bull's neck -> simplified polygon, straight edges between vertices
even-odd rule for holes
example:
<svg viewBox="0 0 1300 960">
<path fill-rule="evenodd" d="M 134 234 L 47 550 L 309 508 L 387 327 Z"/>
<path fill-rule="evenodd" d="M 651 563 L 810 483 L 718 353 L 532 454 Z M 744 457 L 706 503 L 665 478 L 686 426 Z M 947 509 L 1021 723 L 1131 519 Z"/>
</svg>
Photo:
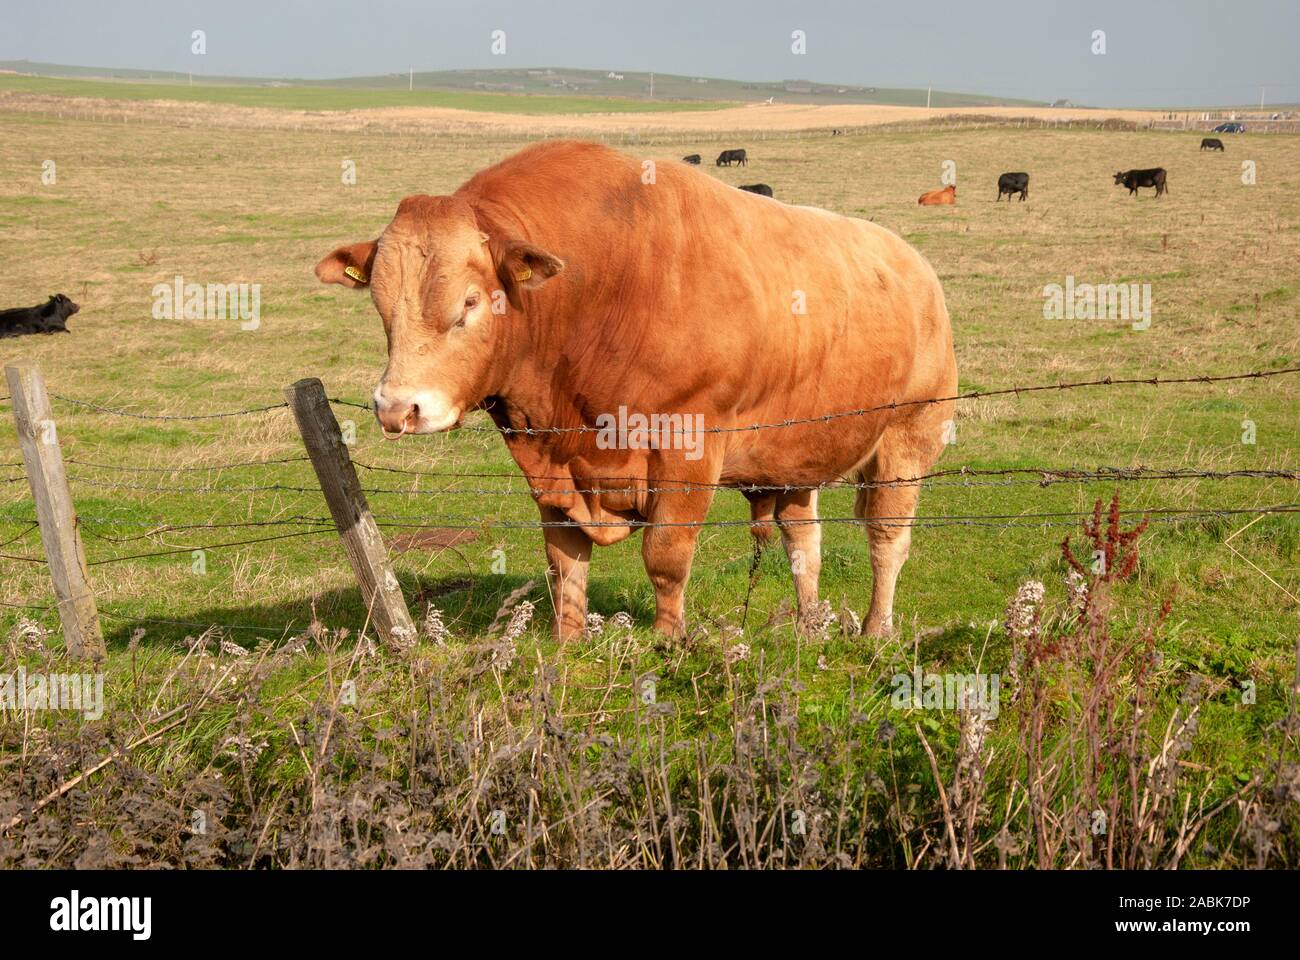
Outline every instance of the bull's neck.
<svg viewBox="0 0 1300 960">
<path fill-rule="evenodd" d="M 492 367 L 486 383 L 489 393 L 485 404 L 499 425 L 520 429 L 552 426 L 561 423 L 576 425 L 581 421 L 571 400 L 555 401 L 561 395 L 553 386 L 563 367 L 564 321 L 571 307 L 565 303 L 574 288 L 571 277 L 562 273 L 541 288 L 525 293 L 525 310 L 508 309 L 502 319 L 493 351 Z M 478 196 L 472 198 L 480 228 L 488 235 L 496 256 L 510 241 L 523 241 L 547 247 L 553 235 L 531 223 L 525 212 L 499 200 Z M 563 258 L 567 250 L 553 251 Z"/>
</svg>

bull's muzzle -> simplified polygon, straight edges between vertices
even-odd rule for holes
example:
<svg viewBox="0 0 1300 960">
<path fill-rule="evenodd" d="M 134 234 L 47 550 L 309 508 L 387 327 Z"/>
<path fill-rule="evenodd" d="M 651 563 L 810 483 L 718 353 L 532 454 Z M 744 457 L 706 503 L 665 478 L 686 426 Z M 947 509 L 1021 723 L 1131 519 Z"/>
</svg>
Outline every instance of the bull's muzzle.
<svg viewBox="0 0 1300 960">
<path fill-rule="evenodd" d="M 409 393 L 391 390 L 381 385 L 374 394 L 374 407 L 377 419 L 386 436 L 394 438 L 407 434 L 425 434 L 441 432 L 459 425 L 464 412 L 437 391 L 423 390 Z"/>
</svg>

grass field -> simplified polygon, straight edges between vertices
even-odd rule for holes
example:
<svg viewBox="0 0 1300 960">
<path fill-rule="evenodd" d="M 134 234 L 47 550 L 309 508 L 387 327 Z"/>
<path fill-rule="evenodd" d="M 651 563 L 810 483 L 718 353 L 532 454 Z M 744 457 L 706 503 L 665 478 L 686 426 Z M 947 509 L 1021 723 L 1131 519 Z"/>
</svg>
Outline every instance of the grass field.
<svg viewBox="0 0 1300 960">
<path fill-rule="evenodd" d="M 82 304 L 69 336 L 0 340 L 0 360 L 37 360 L 53 393 L 144 413 L 186 415 L 279 403 L 283 385 L 314 374 L 334 396 L 365 401 L 384 362 L 383 331 L 368 299 L 315 284 L 311 266 L 337 244 L 376 236 L 405 194 L 445 192 L 525 142 L 481 137 L 394 140 L 306 129 L 295 132 L 67 122 L 0 112 L 0 253 L 4 259 L 3 307 L 29 304 L 61 291 Z M 730 183 L 766 181 L 781 199 L 870 218 L 902 234 L 934 263 L 949 299 L 963 391 L 1100 377 L 1217 375 L 1300 364 L 1300 143 L 1287 137 L 1231 137 L 1226 154 L 1200 154 L 1199 135 L 1149 132 L 915 129 L 846 137 L 775 138 L 751 145 L 748 169 L 708 171 Z M 555 670 L 555 711 L 579 730 L 636 742 L 647 721 L 635 708 L 634 678 L 656 672 L 660 698 L 682 705 L 651 737 L 725 752 L 739 704 L 767 677 L 798 683 L 797 725 L 853 741 L 863 717 L 886 716 L 888 676 L 901 664 L 965 672 L 1007 664 L 1012 645 L 997 623 L 1023 580 L 1041 579 L 1054 605 L 1064 596 L 1060 543 L 1075 521 L 920 527 L 899 587 L 897 640 L 884 644 L 840 637 L 797 641 L 779 611 L 793 592 L 779 550 L 764 554 L 746 617 L 747 660 L 723 657 L 750 588 L 750 541 L 743 526 L 705 531 L 688 594 L 688 619 L 706 630 L 681 649 L 665 649 L 646 631 L 654 610 L 636 539 L 595 554 L 590 609 L 607 617 L 624 610 L 637 625 L 624 637 L 557 649 L 549 639 L 540 535 L 492 528 L 491 520 L 537 518 L 518 480 L 424 477 L 362 469 L 374 512 L 392 524 L 469 519 L 463 543 L 399 553 L 395 560 L 412 611 L 438 606 L 455 639 L 447 646 L 425 643 L 399 697 L 378 669 L 365 673 L 375 727 L 422 709 L 419 678 L 460 663 L 482 644 L 504 598 L 531 580 L 539 617 L 519 641 L 514 668 L 462 673 L 446 694 L 490 742 L 524 719 L 539 663 Z M 157 709 L 182 702 L 185 688 L 160 678 L 194 671 L 182 640 L 218 623 L 243 647 L 308 630 L 360 630 L 366 616 L 336 537 L 328 534 L 206 550 L 206 573 L 194 573 L 191 548 L 284 533 L 288 528 L 154 532 L 154 526 L 327 516 L 314 482 L 305 462 L 225 469 L 218 465 L 301 456 L 301 444 L 285 410 L 221 420 L 136 421 L 54 402 L 110 648 L 105 691 L 128 728 L 158 691 Z M 1157 634 L 1167 713 L 1179 702 L 1176 686 L 1193 674 L 1211 682 L 1187 772 L 1214 805 L 1277 754 L 1270 729 L 1287 713 L 1296 638 L 1300 527 L 1292 514 L 1155 522 L 1141 538 L 1142 563 L 1110 612 L 1119 635 L 1139 634 L 1147 613 L 1172 597 L 1172 613 Z M 961 403 L 957 434 L 939 467 L 1155 467 L 1206 470 L 1300 470 L 1300 380 L 1286 376 L 1227 384 L 1099 388 Z M 266 679 L 267 711 L 245 735 L 270 741 L 249 780 L 278 790 L 318 772 L 285 726 L 316 697 L 333 698 L 352 646 L 317 646 Z M 923 518 L 1088 511 L 1113 483 L 1040 485 L 1023 477 L 936 480 L 920 497 Z M 445 473 L 513 473 L 499 438 L 476 432 L 385 443 L 363 410 L 337 408 L 357 424 L 353 458 L 370 466 Z M 900 837 L 892 863 L 926 863 L 921 840 L 942 822 L 904 806 L 935 791 L 913 718 L 947 751 L 959 738 L 954 716 L 906 711 L 890 756 Z M 1123 483 L 1124 508 L 1249 508 L 1299 501 L 1294 480 L 1210 479 Z M 261 325 L 151 319 L 152 287 L 180 275 L 188 282 L 261 284 Z M 1076 283 L 1150 283 L 1152 323 L 1044 319 L 1044 285 Z M 181 743 L 160 740 L 139 751 L 140 767 L 172 784 L 223 769 L 225 726 L 238 710 L 188 721 Z M 863 615 L 871 583 L 865 536 L 849 523 L 826 525 L 821 595 Z M 41 556 L 8 415 L 0 425 L 2 553 Z M 0 559 L 0 602 L 45 606 L 51 589 L 40 564 Z M 1110 182 L 1115 169 L 1168 167 L 1170 195 L 1135 199 Z M 916 206 L 949 159 L 957 165 L 958 205 L 951 209 Z M 994 203 L 999 172 L 1030 171 L 1030 201 Z M 1015 763 L 1018 734 L 1009 711 L 991 740 L 1001 763 Z M 58 634 L 53 613 L 0 607 L 5 633 L 26 616 Z M 825 493 L 823 517 L 852 517 L 852 491 Z M 1189 854 L 1188 863 L 1232 865 L 1223 832 L 1212 849 Z M 712 518 L 747 518 L 740 495 L 720 495 Z M 1258 703 L 1246 708 L 1234 690 L 1246 679 L 1258 685 Z M 102 565 L 98 561 L 167 549 L 174 554 Z M 340 183 L 341 162 L 356 161 L 357 184 Z M 884 761 L 874 754 L 842 760 L 845 770 Z M 686 776 L 693 746 L 663 776 Z M 57 184 L 41 184 L 44 160 L 56 161 Z M 1257 184 L 1242 184 L 1244 159 L 1256 161 Z M 303 91 L 240 91 L 240 95 L 300 97 Z M 11 644 L 7 658 L 45 656 Z M 1255 443 L 1241 442 L 1246 419 L 1256 425 Z M 1019 802 L 994 790 L 993 810 Z M 675 144 L 647 156 L 689 153 Z"/>
</svg>

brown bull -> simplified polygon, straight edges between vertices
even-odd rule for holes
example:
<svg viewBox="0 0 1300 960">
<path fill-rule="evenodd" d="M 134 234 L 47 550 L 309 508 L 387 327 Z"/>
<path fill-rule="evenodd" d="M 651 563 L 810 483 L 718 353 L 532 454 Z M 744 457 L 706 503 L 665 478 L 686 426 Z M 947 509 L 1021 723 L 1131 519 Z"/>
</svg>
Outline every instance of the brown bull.
<svg viewBox="0 0 1300 960">
<path fill-rule="evenodd" d="M 549 142 L 533 146 L 476 175 L 451 196 L 408 196 L 378 239 L 339 248 L 315 267 L 322 282 L 369 288 L 388 337 L 388 363 L 374 396 L 380 425 L 391 434 L 438 432 L 456 427 L 471 408 L 486 408 L 534 490 L 543 527 L 559 637 L 579 637 L 585 627 L 587 575 L 592 545 L 612 545 L 644 527 L 642 557 L 656 595 L 655 628 L 674 637 L 685 632 L 684 594 L 698 537 L 718 485 L 770 488 L 746 491 L 757 527 L 775 522 L 790 556 L 801 614 L 816 603 L 821 558 L 816 489 L 803 489 L 847 476 L 868 481 L 919 476 L 940 456 L 954 414 L 952 402 L 910 405 L 823 421 L 814 417 L 955 394 L 957 379 L 950 325 L 940 284 L 928 263 L 898 236 L 869 222 L 745 194 L 683 164 L 662 162 L 649 178 L 641 161 L 593 143 Z M 891 628 L 895 582 L 908 553 L 918 491 L 914 484 L 860 488 L 855 511 L 869 532 L 874 583 L 866 631 L 879 636 Z"/>
</svg>

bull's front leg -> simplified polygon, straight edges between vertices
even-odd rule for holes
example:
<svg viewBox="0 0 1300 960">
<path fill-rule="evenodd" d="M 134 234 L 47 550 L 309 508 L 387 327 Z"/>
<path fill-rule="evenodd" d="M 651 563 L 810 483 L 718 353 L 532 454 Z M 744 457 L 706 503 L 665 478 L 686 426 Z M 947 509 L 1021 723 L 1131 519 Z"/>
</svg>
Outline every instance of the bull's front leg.
<svg viewBox="0 0 1300 960">
<path fill-rule="evenodd" d="M 585 632 L 587 611 L 587 581 L 592 545 L 591 539 L 577 526 L 548 526 L 543 528 L 548 564 L 548 582 L 555 612 L 554 635 L 561 642 L 582 638 Z M 571 519 L 558 508 L 538 505 L 543 523 L 568 523 Z"/>
<path fill-rule="evenodd" d="M 650 525 L 644 530 L 642 549 L 644 566 L 655 591 L 656 601 L 655 630 L 671 638 L 678 639 L 685 637 L 685 592 L 701 527 L 699 523 L 706 518 L 712 498 L 712 489 L 692 489 L 684 492 L 658 494 L 650 512 Z"/>
</svg>

